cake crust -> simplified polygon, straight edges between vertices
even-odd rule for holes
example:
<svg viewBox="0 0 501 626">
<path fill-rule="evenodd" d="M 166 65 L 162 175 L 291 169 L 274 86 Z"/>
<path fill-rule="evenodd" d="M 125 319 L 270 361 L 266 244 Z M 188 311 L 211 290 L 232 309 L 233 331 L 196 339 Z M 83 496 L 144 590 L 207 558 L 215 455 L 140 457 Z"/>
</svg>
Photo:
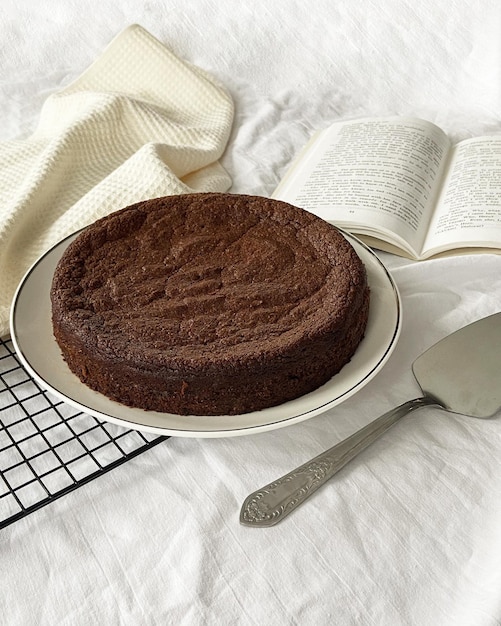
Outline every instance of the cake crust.
<svg viewBox="0 0 501 626">
<path fill-rule="evenodd" d="M 363 336 L 367 322 L 369 297 L 365 268 L 349 242 L 336 228 L 307 212 L 286 203 L 257 196 L 211 193 L 160 198 L 141 202 L 111 214 L 88 227 L 68 246 L 55 271 L 51 291 L 53 332 L 68 366 L 86 385 L 123 404 L 168 413 L 205 415 L 238 414 L 262 409 L 302 396 L 326 382 L 349 361 Z"/>
</svg>

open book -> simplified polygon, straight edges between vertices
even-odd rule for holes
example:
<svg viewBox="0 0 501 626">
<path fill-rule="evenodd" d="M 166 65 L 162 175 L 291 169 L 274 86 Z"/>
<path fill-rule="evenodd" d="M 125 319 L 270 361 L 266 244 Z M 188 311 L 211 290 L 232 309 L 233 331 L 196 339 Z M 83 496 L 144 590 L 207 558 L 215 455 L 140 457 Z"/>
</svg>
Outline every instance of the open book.
<svg viewBox="0 0 501 626">
<path fill-rule="evenodd" d="M 273 197 L 301 207 L 354 234 L 371 246 L 414 259 L 424 259 L 441 254 L 487 251 L 501 253 L 501 136 L 474 138 L 453 144 L 443 131 L 432 123 L 416 118 L 390 117 L 386 118 L 370 118 L 336 123 L 316 134 L 298 156 L 275 191 Z"/>
</svg>

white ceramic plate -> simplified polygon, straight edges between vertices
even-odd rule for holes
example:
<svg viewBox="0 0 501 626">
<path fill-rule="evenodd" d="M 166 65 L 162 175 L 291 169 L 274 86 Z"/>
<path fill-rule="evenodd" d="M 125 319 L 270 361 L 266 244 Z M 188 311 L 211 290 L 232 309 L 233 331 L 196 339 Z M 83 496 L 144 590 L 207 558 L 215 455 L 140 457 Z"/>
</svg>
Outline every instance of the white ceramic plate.
<svg viewBox="0 0 501 626">
<path fill-rule="evenodd" d="M 279 428 L 311 418 L 342 402 L 362 388 L 381 369 L 395 347 L 401 329 L 401 308 L 399 295 L 395 283 L 377 256 L 360 241 L 345 233 L 366 266 L 371 290 L 370 314 L 366 334 L 351 361 L 327 383 L 318 389 L 297 399 L 272 408 L 236 416 L 182 416 L 130 408 L 115 402 L 83 385 L 67 366 L 62 357 L 52 332 L 50 302 L 50 288 L 54 270 L 63 252 L 77 234 L 65 239 L 40 258 L 26 274 L 16 292 L 11 314 L 11 335 L 14 346 L 25 368 L 41 386 L 72 406 L 99 419 L 116 423 L 125 427 L 163 435 L 193 437 L 224 437 L 250 434 Z"/>
</svg>

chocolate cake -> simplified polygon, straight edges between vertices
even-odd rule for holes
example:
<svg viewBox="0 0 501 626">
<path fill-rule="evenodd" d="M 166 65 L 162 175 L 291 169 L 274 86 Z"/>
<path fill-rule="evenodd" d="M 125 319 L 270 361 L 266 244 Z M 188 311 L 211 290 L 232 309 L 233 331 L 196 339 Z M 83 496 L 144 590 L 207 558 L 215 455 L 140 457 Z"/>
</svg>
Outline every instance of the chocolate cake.
<svg viewBox="0 0 501 626">
<path fill-rule="evenodd" d="M 83 383 L 120 403 L 149 410 L 180 414 L 207 415 L 247 413 L 282 403 L 314 390 L 335 375 L 352 357 L 364 334 L 368 315 L 369 297 L 365 268 L 349 242 L 335 227 L 306 211 L 279 201 L 256 196 L 212 193 L 166 197 L 141 202 L 111 214 L 88 227 L 69 245 L 56 268 L 51 289 L 53 332 L 67 364 Z"/>
</svg>

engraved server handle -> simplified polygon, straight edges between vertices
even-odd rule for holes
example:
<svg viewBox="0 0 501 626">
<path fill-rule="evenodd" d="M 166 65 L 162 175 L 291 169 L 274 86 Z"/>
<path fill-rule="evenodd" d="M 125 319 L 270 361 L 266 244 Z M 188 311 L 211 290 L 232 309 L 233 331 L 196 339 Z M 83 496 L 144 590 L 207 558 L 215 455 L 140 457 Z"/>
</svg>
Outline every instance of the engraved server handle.
<svg viewBox="0 0 501 626">
<path fill-rule="evenodd" d="M 437 400 L 427 397 L 422 397 L 407 402 L 384 414 L 349 437 L 287 474 L 251 494 L 245 499 L 240 514 L 240 522 L 245 525 L 266 527 L 276 524 L 305 501 L 313 493 L 351 460 L 372 443 L 403 417 L 412 411 L 427 405 L 437 404 Z"/>
</svg>

